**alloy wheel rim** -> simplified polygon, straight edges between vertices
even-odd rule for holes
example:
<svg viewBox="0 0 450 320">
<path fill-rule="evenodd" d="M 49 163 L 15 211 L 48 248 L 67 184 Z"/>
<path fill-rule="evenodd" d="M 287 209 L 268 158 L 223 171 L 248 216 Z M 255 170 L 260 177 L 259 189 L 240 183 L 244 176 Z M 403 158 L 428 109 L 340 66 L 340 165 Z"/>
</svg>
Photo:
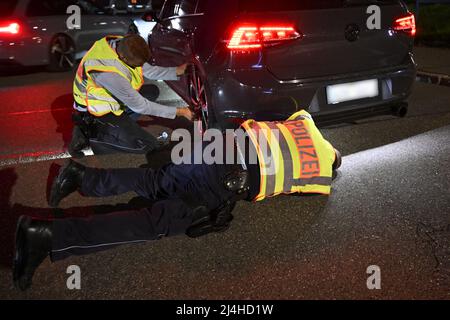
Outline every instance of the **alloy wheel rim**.
<svg viewBox="0 0 450 320">
<path fill-rule="evenodd" d="M 202 80 L 196 67 L 192 67 L 192 74 L 189 81 L 189 90 L 191 101 L 191 103 L 194 107 L 194 111 L 197 116 L 202 120 L 199 123 L 199 131 L 203 134 L 208 128 L 208 101 L 207 97 L 204 83 Z"/>
<path fill-rule="evenodd" d="M 58 60 L 58 65 L 60 68 L 64 68 L 68 67 L 72 68 L 74 65 L 74 52 L 75 50 L 73 46 L 67 38 L 62 36 L 60 36 L 55 39 L 51 49 L 51 53 L 55 58 L 57 62 Z"/>
</svg>

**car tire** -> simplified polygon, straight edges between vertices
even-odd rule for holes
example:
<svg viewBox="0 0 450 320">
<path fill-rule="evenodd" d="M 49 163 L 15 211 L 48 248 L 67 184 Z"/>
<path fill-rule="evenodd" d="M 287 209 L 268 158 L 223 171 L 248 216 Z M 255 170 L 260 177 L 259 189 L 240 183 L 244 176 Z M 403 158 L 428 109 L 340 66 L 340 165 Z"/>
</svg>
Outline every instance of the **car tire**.
<svg viewBox="0 0 450 320">
<path fill-rule="evenodd" d="M 190 100 L 189 104 L 192 108 L 198 120 L 198 128 L 199 132 L 204 133 L 207 129 L 214 128 L 220 128 L 215 116 L 214 111 L 212 108 L 210 91 L 207 82 L 206 77 L 202 75 L 198 67 L 193 65 L 188 73 L 188 92 Z"/>
<path fill-rule="evenodd" d="M 50 43 L 49 50 L 49 61 L 48 70 L 54 72 L 60 72 L 69 71 L 73 69 L 76 63 L 75 58 L 75 46 L 72 40 L 68 36 L 64 35 L 56 35 Z"/>
</svg>

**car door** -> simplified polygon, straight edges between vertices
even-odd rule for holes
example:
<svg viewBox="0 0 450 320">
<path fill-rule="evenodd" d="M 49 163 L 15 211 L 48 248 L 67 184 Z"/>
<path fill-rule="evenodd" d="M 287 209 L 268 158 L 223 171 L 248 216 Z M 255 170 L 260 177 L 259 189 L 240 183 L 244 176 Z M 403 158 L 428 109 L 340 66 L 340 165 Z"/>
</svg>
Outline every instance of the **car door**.
<svg viewBox="0 0 450 320">
<path fill-rule="evenodd" d="M 187 62 L 192 62 L 193 56 L 191 41 L 193 32 L 196 30 L 199 20 L 203 13 L 197 12 L 197 8 L 198 0 L 167 0 L 164 5 L 161 12 L 158 23 L 155 27 L 150 40 L 150 44 L 156 65 L 169 67 L 172 66 L 177 66 Z M 187 80 L 184 75 L 179 81 L 167 82 L 173 89 L 185 99 L 187 98 Z"/>
</svg>

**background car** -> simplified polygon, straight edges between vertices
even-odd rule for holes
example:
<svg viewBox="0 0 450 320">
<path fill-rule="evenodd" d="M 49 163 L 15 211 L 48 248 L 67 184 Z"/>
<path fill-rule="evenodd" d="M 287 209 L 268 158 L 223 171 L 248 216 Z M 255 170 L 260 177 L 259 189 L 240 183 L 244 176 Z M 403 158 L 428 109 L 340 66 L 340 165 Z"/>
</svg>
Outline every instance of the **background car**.
<svg viewBox="0 0 450 320">
<path fill-rule="evenodd" d="M 100 6 L 105 8 L 113 14 L 123 14 L 130 13 L 134 14 L 139 13 L 143 13 L 151 9 L 151 0 L 93 0 Z"/>
<path fill-rule="evenodd" d="M 154 0 L 149 2 L 149 8 L 144 15 L 133 17 L 133 23 L 130 27 L 130 33 L 138 34 L 143 37 L 146 41 L 150 38 L 153 30 L 157 23 L 156 20 L 159 15 L 163 5 L 165 1 L 161 0 Z"/>
<path fill-rule="evenodd" d="M 227 127 L 248 118 L 263 120 L 282 120 L 303 107 L 314 115 L 323 123 L 343 119 L 354 119 L 381 113 L 406 114 L 407 105 L 404 101 L 410 93 L 415 78 L 416 70 L 412 52 L 415 29 L 414 16 L 409 13 L 403 2 L 395 0 L 310 0 L 306 1 L 238 0 L 217 1 L 209 0 L 166 0 L 149 41 L 158 65 L 171 66 L 190 61 L 195 66 L 182 81 L 169 83 L 178 93 L 196 109 L 203 121 L 203 127 Z M 372 3 L 381 7 L 381 28 L 372 30 L 367 27 L 367 9 Z"/>
<path fill-rule="evenodd" d="M 87 50 L 92 46 L 94 42 L 109 34 L 122 35 L 127 33 L 132 22 L 129 16 L 108 15 L 99 1 L 73 0 L 11 0 L 0 2 L 0 65 L 18 65 L 25 66 L 48 65 L 51 71 L 63 71 L 71 69 L 74 65 L 77 59 L 81 59 Z M 66 22 L 70 15 L 66 13 L 67 8 L 74 4 L 79 5 L 82 10 L 81 15 L 81 29 L 68 29 Z"/>
</svg>

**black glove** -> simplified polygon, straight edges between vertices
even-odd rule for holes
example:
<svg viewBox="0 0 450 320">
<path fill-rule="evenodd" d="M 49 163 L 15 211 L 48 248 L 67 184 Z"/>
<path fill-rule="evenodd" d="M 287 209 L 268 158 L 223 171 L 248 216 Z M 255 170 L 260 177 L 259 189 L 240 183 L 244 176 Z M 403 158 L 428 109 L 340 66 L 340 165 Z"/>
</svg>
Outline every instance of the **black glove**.
<svg viewBox="0 0 450 320">
<path fill-rule="evenodd" d="M 230 224 L 233 219 L 232 210 L 234 209 L 236 202 L 229 202 L 215 210 L 208 212 L 205 207 L 201 207 L 197 208 L 194 212 L 194 217 L 192 225 L 188 229 L 186 233 L 189 237 L 193 238 L 197 238 L 213 232 L 223 232 L 227 230 L 230 226 Z"/>
<path fill-rule="evenodd" d="M 248 171 L 240 169 L 235 169 L 230 172 L 223 178 L 223 182 L 225 189 L 234 193 L 235 195 L 233 201 L 237 201 L 242 200 L 247 198 L 250 187 L 249 175 Z"/>
</svg>

